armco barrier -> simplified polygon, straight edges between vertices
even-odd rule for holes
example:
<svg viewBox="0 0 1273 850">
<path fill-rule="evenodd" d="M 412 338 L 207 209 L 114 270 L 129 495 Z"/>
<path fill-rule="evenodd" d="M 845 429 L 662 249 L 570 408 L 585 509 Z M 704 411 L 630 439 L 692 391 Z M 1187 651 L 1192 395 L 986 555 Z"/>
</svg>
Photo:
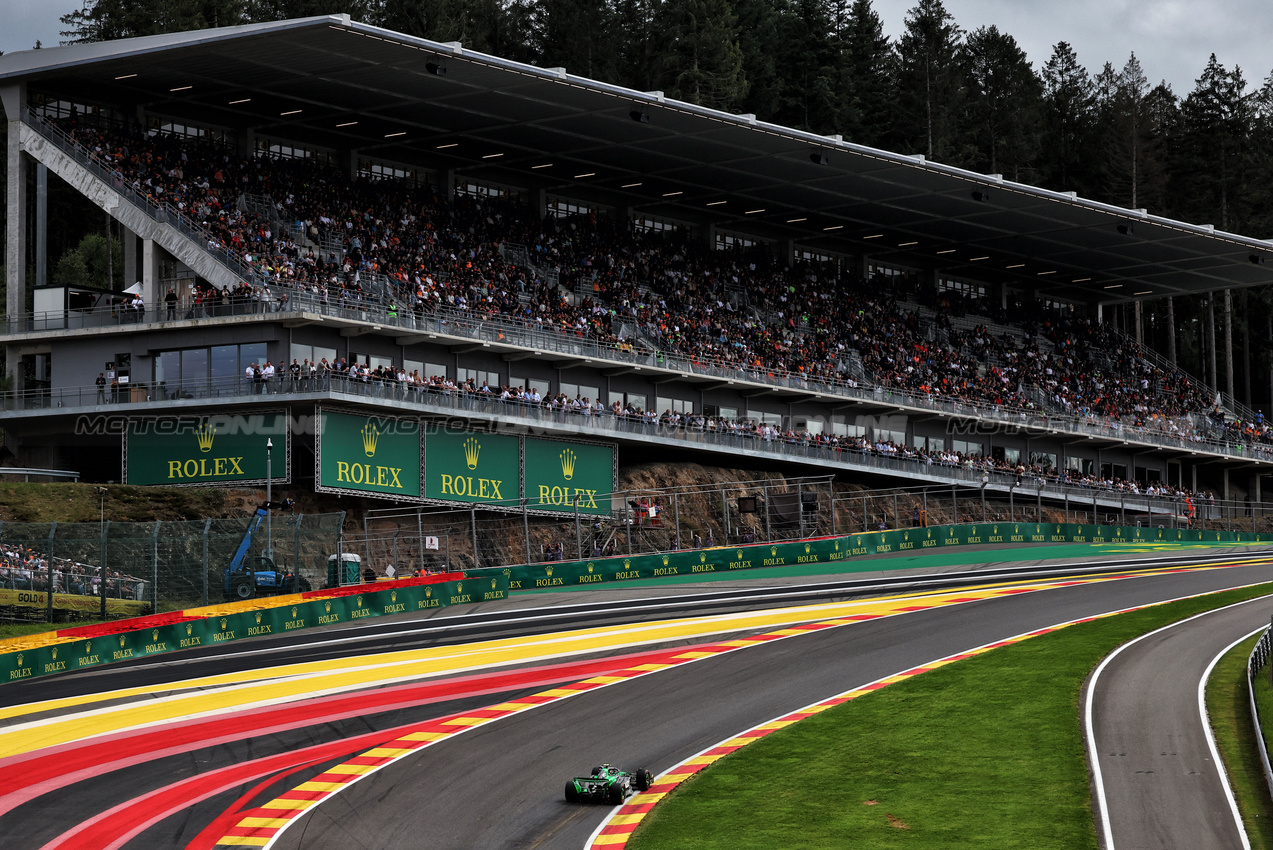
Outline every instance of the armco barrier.
<svg viewBox="0 0 1273 850">
<path fill-rule="evenodd" d="M 135 620 L 59 631 L 51 637 L 47 635 L 9 642 L 35 644 L 5 652 L 0 644 L 0 682 L 9 682 L 195 647 L 211 646 L 251 637 L 281 634 L 313 627 L 357 621 L 361 619 L 507 598 L 509 580 L 501 574 L 470 578 L 451 573 L 436 580 L 416 579 L 347 587 L 145 617 Z"/>
<path fill-rule="evenodd" d="M 857 534 L 794 542 L 685 550 L 658 555 L 638 555 L 524 565 L 471 573 L 475 575 L 502 573 L 508 577 L 511 591 L 565 587 L 634 580 L 818 563 L 829 564 L 903 551 L 929 552 L 953 546 L 1029 543 L 1258 543 L 1269 534 L 1073 524 L 988 523 L 968 525 L 949 525 Z M 873 568 L 864 562 L 862 570 Z"/>
</svg>

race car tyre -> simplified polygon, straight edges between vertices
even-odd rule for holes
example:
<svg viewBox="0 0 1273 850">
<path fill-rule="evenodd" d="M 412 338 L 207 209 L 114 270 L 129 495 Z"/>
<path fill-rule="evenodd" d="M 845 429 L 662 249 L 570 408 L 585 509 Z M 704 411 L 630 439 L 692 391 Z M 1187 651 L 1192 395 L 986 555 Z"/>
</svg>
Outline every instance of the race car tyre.
<svg viewBox="0 0 1273 850">
<path fill-rule="evenodd" d="M 569 803 L 575 803 L 579 802 L 579 794 L 573 781 L 568 781 L 565 786 L 565 800 Z"/>
<path fill-rule="evenodd" d="M 254 595 L 254 590 L 252 582 L 248 579 L 240 579 L 233 585 L 233 592 L 236 597 L 241 600 L 251 599 Z"/>
<path fill-rule="evenodd" d="M 645 769 L 638 769 L 635 774 L 634 782 L 636 790 L 643 792 L 649 789 L 652 784 L 653 778 L 651 772 Z"/>
<path fill-rule="evenodd" d="M 617 781 L 608 789 L 608 800 L 611 804 L 618 805 L 623 804 L 625 797 L 624 789 Z"/>
</svg>

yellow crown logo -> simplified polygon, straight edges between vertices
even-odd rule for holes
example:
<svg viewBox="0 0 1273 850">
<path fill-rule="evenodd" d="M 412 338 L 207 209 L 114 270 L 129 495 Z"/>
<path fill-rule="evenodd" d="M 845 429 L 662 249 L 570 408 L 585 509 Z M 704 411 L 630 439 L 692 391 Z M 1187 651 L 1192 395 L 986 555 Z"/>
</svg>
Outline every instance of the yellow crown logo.
<svg viewBox="0 0 1273 850">
<path fill-rule="evenodd" d="M 706 559 L 706 553 L 704 552 L 700 552 L 700 561 L 701 563 L 705 563 Z"/>
<path fill-rule="evenodd" d="M 570 449 L 565 449 L 559 454 L 563 476 L 565 480 L 570 481 L 573 477 L 577 458 L 574 452 Z"/>
<path fill-rule="evenodd" d="M 392 591 L 394 592 L 391 592 L 391 602 L 396 602 L 397 596 L 396 591 Z"/>
<path fill-rule="evenodd" d="M 292 618 L 296 618 L 298 609 L 294 606 L 291 610 L 291 616 Z"/>
<path fill-rule="evenodd" d="M 58 647 L 53 647 L 51 651 L 52 660 L 57 660 L 58 651 Z"/>
<path fill-rule="evenodd" d="M 227 627 L 227 620 L 224 618 L 220 620 L 220 630 L 224 631 Z"/>
<path fill-rule="evenodd" d="M 777 557 L 776 556 L 777 549 L 776 546 L 771 546 L 771 556 Z"/>
<path fill-rule="evenodd" d="M 993 532 L 994 534 L 998 534 L 998 527 L 996 526 L 993 527 Z"/>
<path fill-rule="evenodd" d="M 588 562 L 587 566 L 587 570 L 590 574 L 594 572 L 594 563 L 592 562 Z"/>
<path fill-rule="evenodd" d="M 661 560 L 664 566 L 668 566 L 671 558 L 667 555 L 663 555 Z"/>
<path fill-rule="evenodd" d="M 363 598 L 360 594 L 356 599 L 356 607 L 361 608 L 363 604 Z"/>
<path fill-rule="evenodd" d="M 257 612 L 255 615 L 255 620 L 258 625 L 261 623 L 262 617 L 262 616 L 261 612 Z"/>
<path fill-rule="evenodd" d="M 834 546 L 835 550 L 839 552 L 840 546 L 840 541 L 836 540 Z"/>
<path fill-rule="evenodd" d="M 462 590 L 463 590 L 462 584 L 458 583 L 457 582 L 456 589 L 457 594 L 462 594 Z"/>
<path fill-rule="evenodd" d="M 189 623 L 186 626 L 186 630 L 188 637 L 192 634 L 193 625 Z"/>
<path fill-rule="evenodd" d="M 85 643 L 84 653 L 87 654 L 91 653 L 92 643 L 89 641 Z"/>
<path fill-rule="evenodd" d="M 196 428 L 196 437 L 199 448 L 201 452 L 206 453 L 211 450 L 215 436 L 216 431 L 209 423 L 205 422 Z"/>
<path fill-rule="evenodd" d="M 367 457 L 374 457 L 376 450 L 378 441 L 379 433 L 373 425 L 368 424 L 361 429 L 361 434 L 364 451 Z"/>
<path fill-rule="evenodd" d="M 804 550 L 807 555 L 811 550 L 811 545 L 807 543 L 804 546 Z"/>
<path fill-rule="evenodd" d="M 476 469 L 479 460 L 480 444 L 474 437 L 469 437 L 463 444 L 465 460 L 468 469 L 472 470 Z"/>
<path fill-rule="evenodd" d="M 431 598 L 432 594 L 432 588 L 430 587 L 426 587 L 426 598 Z"/>
<path fill-rule="evenodd" d="M 736 556 L 740 559 L 742 558 L 744 553 L 742 549 L 738 549 L 737 551 L 736 549 Z"/>
<path fill-rule="evenodd" d="M 119 644 L 122 649 L 125 646 L 126 640 L 125 636 L 121 635 L 119 638 Z"/>
<path fill-rule="evenodd" d="M 491 587 L 493 591 L 496 588 L 497 584 L 497 579 L 492 579 L 491 582 Z"/>
<path fill-rule="evenodd" d="M 548 566 L 547 568 L 546 566 L 546 575 L 550 577 L 553 575 L 553 568 L 552 566 Z"/>
<path fill-rule="evenodd" d="M 904 539 L 905 541 L 909 541 L 909 532 L 905 532 L 904 535 Z M 808 545 L 806 545 L 806 551 L 808 551 Z"/>
<path fill-rule="evenodd" d="M 631 562 L 630 559 L 624 559 L 624 563 L 623 561 L 625 571 L 626 570 L 629 570 L 631 566 Z"/>
<path fill-rule="evenodd" d="M 23 664 L 24 655 L 20 653 L 17 657 L 17 664 L 20 668 Z"/>
<path fill-rule="evenodd" d="M 152 641 L 156 641 L 157 643 L 158 637 L 158 630 L 153 630 L 152 633 Z"/>
<path fill-rule="evenodd" d="M 330 613 L 331 609 L 331 603 L 326 601 L 325 606 L 325 613 Z"/>
</svg>

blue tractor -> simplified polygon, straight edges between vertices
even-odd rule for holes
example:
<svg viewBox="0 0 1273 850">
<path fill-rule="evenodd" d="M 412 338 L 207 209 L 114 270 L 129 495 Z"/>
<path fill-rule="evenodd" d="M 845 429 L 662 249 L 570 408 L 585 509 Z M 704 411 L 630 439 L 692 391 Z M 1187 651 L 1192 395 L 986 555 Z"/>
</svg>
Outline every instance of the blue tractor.
<svg viewBox="0 0 1273 850">
<path fill-rule="evenodd" d="M 233 557 L 223 574 L 223 590 L 227 600 L 244 600 L 256 597 L 305 592 L 312 589 L 310 582 L 303 577 L 280 568 L 267 556 L 248 557 L 253 535 L 268 516 L 271 509 L 289 509 L 293 506 L 289 499 L 282 502 L 268 502 L 257 508 Z"/>
</svg>

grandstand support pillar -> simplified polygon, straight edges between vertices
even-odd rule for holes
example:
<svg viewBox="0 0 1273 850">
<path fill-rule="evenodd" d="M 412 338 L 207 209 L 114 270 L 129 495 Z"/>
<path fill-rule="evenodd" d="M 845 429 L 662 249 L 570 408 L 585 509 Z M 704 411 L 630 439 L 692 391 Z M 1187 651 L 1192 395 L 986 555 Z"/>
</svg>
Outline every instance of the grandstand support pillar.
<svg viewBox="0 0 1273 850">
<path fill-rule="evenodd" d="M 528 194 L 531 207 L 535 210 L 537 217 L 541 220 L 547 215 L 548 209 L 547 192 L 543 187 L 531 189 Z"/>
<path fill-rule="evenodd" d="M 36 206 L 35 229 L 34 286 L 38 287 L 47 285 L 48 254 L 48 170 L 44 163 L 38 161 L 35 165 L 36 196 L 35 201 Z"/>
<path fill-rule="evenodd" d="M 140 281 L 138 270 L 138 250 L 136 234 L 120 224 L 121 238 L 123 257 L 123 288 L 127 288 Z"/>
<path fill-rule="evenodd" d="M 951 524 L 958 524 L 957 491 L 957 485 L 952 484 L 952 509 Z"/>
<path fill-rule="evenodd" d="M 1143 313 L 1142 308 L 1143 304 L 1141 300 L 1134 301 L 1134 327 L 1135 339 L 1138 345 L 1143 345 L 1143 328 L 1142 321 Z"/>
<path fill-rule="evenodd" d="M 1228 467 L 1225 467 L 1222 472 L 1223 498 L 1226 502 L 1231 500 L 1230 481 L 1230 471 Z"/>
<path fill-rule="evenodd" d="M 209 543 L 210 527 L 212 519 L 206 519 L 203 534 L 202 561 L 202 603 L 205 607 L 209 605 L 209 583 L 208 579 L 209 563 Z M 296 568 L 299 572 L 299 558 L 296 559 Z"/>
<path fill-rule="evenodd" d="M 152 574 L 151 601 L 151 613 L 158 613 L 158 539 L 163 521 L 156 521 L 154 531 L 151 542 Z"/>
<path fill-rule="evenodd" d="M 1098 303 L 1096 306 L 1097 311 L 1096 315 L 1097 325 L 1103 325 L 1104 322 L 1103 317 L 1103 309 L 1104 305 L 1102 303 Z"/>
<path fill-rule="evenodd" d="M 443 169 L 438 172 L 439 188 L 441 194 L 443 198 L 448 200 L 453 197 L 455 192 L 456 180 L 456 174 L 454 169 Z"/>
<path fill-rule="evenodd" d="M 1232 298 L 1232 290 L 1227 288 L 1224 291 L 1224 331 L 1226 390 L 1232 403 L 1235 399 L 1235 389 L 1233 345 Z"/>
<path fill-rule="evenodd" d="M 1193 463 L 1191 466 L 1191 485 L 1189 489 L 1196 494 L 1198 489 L 1197 470 L 1197 464 Z"/>
<path fill-rule="evenodd" d="M 702 244 L 710 251 L 715 249 L 716 237 L 716 226 L 715 222 L 707 222 L 703 225 L 701 234 L 702 238 Z"/>
<path fill-rule="evenodd" d="M 627 541 L 627 553 L 630 557 L 633 553 L 632 545 L 633 527 L 633 518 L 631 514 L 630 492 L 624 492 L 624 510 L 625 534 Z"/>
<path fill-rule="evenodd" d="M 160 315 L 159 308 L 158 253 L 158 248 L 153 239 L 144 239 L 142 247 L 142 270 L 141 274 L 142 294 L 146 311 L 156 316 Z"/>
<path fill-rule="evenodd" d="M 525 498 L 521 500 L 522 505 L 523 523 L 525 554 L 525 563 L 532 563 L 527 502 Z M 419 513 L 416 514 L 419 522 Z"/>
<path fill-rule="evenodd" d="M 1065 524 L 1069 524 L 1070 520 L 1070 516 L 1069 495 L 1068 490 L 1064 495 Z"/>
<path fill-rule="evenodd" d="M 240 158 L 245 160 L 249 160 L 253 157 L 255 146 L 255 131 L 251 128 L 245 128 L 237 134 L 237 151 Z"/>
<path fill-rule="evenodd" d="M 26 158 L 22 155 L 20 130 L 22 110 L 26 101 L 26 90 L 23 84 L 0 86 L 0 101 L 3 105 L 7 124 L 6 160 L 7 164 L 6 203 L 6 231 L 5 262 L 7 290 L 6 301 L 7 315 L 12 318 L 20 316 L 25 312 L 26 296 L 25 214 L 26 206 Z M 19 358 L 11 353 L 6 362 L 8 373 L 14 380 L 14 389 L 19 389 L 17 382 Z"/>
<path fill-rule="evenodd" d="M 780 249 L 782 253 L 780 258 L 783 262 L 789 268 L 793 266 L 795 262 L 795 239 L 787 238 L 780 241 Z"/>
<path fill-rule="evenodd" d="M 1015 486 L 1010 484 L 1009 491 L 1010 513 L 1010 521 L 1016 523 L 1015 512 Z"/>
<path fill-rule="evenodd" d="M 1207 302 L 1207 329 L 1209 345 L 1209 384 L 1213 389 L 1219 386 L 1217 365 L 1216 325 L 1215 318 L 1215 293 L 1208 293 Z"/>
<path fill-rule="evenodd" d="M 769 497 L 769 489 L 767 483 L 763 489 L 765 511 L 764 516 L 765 526 L 766 542 L 772 542 L 772 537 L 770 520 Z"/>
<path fill-rule="evenodd" d="M 1251 472 L 1248 487 L 1248 494 L 1250 499 L 1253 504 L 1258 504 L 1262 502 L 1262 483 L 1259 468 Z"/>
<path fill-rule="evenodd" d="M 1174 297 L 1169 296 L 1166 300 L 1167 302 L 1167 357 L 1170 365 L 1175 366 L 1177 358 L 1176 337 L 1176 323 L 1174 305 Z"/>
</svg>

